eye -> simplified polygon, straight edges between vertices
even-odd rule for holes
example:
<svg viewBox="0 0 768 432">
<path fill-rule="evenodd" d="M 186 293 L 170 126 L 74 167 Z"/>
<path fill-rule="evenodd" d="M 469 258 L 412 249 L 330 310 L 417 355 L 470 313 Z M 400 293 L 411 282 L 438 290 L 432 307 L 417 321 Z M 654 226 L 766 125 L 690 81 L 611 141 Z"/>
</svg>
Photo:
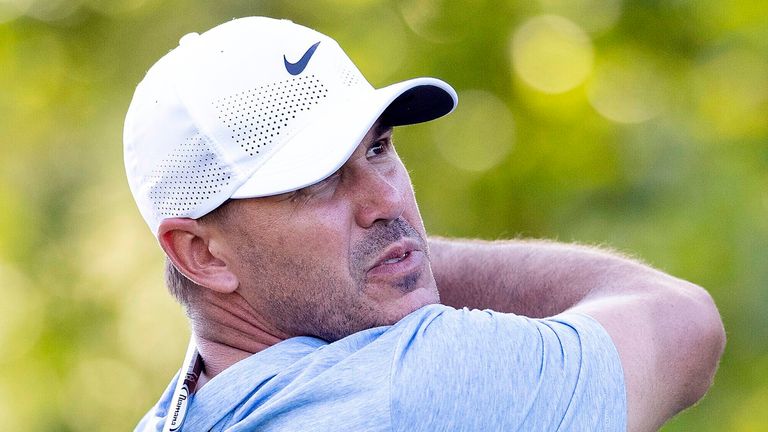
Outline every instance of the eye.
<svg viewBox="0 0 768 432">
<path fill-rule="evenodd" d="M 391 144 L 389 139 L 380 139 L 371 145 L 367 150 L 366 157 L 369 158 L 380 155 L 386 152 Z"/>
</svg>

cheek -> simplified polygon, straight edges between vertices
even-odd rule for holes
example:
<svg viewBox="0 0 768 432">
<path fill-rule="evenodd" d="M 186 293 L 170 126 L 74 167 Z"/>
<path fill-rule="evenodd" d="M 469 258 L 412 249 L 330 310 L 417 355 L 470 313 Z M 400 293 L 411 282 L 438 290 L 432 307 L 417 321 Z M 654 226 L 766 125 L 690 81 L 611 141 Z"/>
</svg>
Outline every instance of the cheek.
<svg viewBox="0 0 768 432">
<path fill-rule="evenodd" d="M 289 284 L 289 280 L 306 274 L 306 279 L 314 279 L 330 271 L 337 275 L 340 269 L 346 268 L 349 241 L 348 224 L 344 222 L 344 213 L 339 208 L 313 208 L 308 205 L 273 220 L 269 225 L 246 231 L 234 236 L 237 244 L 233 261 L 239 262 L 240 275 L 256 279 L 271 278 L 280 279 L 279 285 Z"/>
<path fill-rule="evenodd" d="M 415 193 L 409 176 L 403 165 L 401 163 L 397 175 L 397 187 L 401 192 L 402 199 L 404 204 L 404 216 L 408 222 L 424 236 L 426 236 L 425 228 L 423 223 L 415 196 Z"/>
<path fill-rule="evenodd" d="M 306 257 L 310 260 L 317 263 L 317 267 L 328 268 L 345 268 L 347 263 L 350 241 L 350 232 L 349 213 L 342 205 L 326 206 L 308 209 L 299 219 L 289 224 L 291 232 L 286 234 L 285 238 L 292 243 L 292 250 L 298 254 Z"/>
</svg>

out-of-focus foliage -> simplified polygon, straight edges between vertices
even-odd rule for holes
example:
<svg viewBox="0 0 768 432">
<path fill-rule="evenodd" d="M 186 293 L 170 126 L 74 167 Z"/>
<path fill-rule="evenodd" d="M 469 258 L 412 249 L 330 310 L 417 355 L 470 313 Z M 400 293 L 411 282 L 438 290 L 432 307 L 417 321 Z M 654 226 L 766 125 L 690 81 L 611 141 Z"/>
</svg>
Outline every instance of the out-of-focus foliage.
<svg viewBox="0 0 768 432">
<path fill-rule="evenodd" d="M 135 86 L 152 63 L 176 45 L 181 34 L 205 30 L 232 17 L 254 15 L 286 17 L 334 36 L 376 87 L 418 75 L 438 76 L 453 84 L 461 96 L 460 108 L 446 119 L 398 131 L 399 151 L 410 169 L 427 227 L 434 234 L 491 238 L 526 236 L 608 245 L 637 256 L 666 271 L 707 287 L 717 300 L 730 338 L 714 387 L 701 403 L 670 422 L 664 431 L 768 431 L 768 93 L 768 2 L 761 0 L 476 0 L 464 2 L 448 0 L 196 1 L 161 0 L 0 0 L 0 293 L 0 430 L 128 430 L 157 398 L 180 363 L 188 332 L 182 312 L 164 291 L 161 273 L 162 254 L 137 212 L 124 179 L 121 142 L 122 121 Z"/>
</svg>

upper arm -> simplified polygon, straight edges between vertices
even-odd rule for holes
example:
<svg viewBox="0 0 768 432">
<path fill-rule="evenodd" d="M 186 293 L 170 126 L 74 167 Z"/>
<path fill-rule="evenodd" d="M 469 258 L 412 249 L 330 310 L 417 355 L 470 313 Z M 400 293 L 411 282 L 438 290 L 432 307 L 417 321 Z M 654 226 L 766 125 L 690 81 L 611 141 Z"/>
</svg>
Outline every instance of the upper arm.
<svg viewBox="0 0 768 432">
<path fill-rule="evenodd" d="M 663 275 L 645 290 L 616 295 L 589 296 L 571 309 L 592 316 L 605 328 L 617 348 L 624 372 L 627 391 L 628 431 L 657 430 L 666 420 L 702 397 L 711 384 L 724 342 L 722 324 L 711 297 L 702 289 L 691 284 Z"/>
<path fill-rule="evenodd" d="M 392 413 L 394 430 L 582 430 L 625 431 L 625 394 L 620 363 L 612 342 L 600 325 L 589 317 L 576 314 L 561 315 L 552 319 L 540 320 L 489 311 L 450 310 L 407 335 L 395 352 L 392 371 Z"/>
<path fill-rule="evenodd" d="M 452 305 L 467 305 L 537 317 L 549 316 L 565 311 L 576 311 L 592 316 L 606 329 L 619 353 L 627 387 L 629 430 L 655 430 L 675 413 L 696 402 L 706 391 L 711 383 L 724 343 L 724 333 L 719 315 L 709 295 L 701 288 L 657 271 L 620 255 L 589 247 L 543 242 L 461 242 L 431 239 L 433 250 L 433 270 L 443 300 Z"/>
</svg>

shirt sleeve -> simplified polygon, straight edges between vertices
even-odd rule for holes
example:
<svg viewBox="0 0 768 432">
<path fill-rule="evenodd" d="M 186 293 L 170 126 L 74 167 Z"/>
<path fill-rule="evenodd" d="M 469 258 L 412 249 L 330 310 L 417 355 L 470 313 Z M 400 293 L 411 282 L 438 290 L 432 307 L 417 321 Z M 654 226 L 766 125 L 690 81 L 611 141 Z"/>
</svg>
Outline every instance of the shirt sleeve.
<svg viewBox="0 0 768 432">
<path fill-rule="evenodd" d="M 491 311 L 459 310 L 441 306 L 436 313 L 424 315 L 420 321 L 410 323 L 395 349 L 390 377 L 392 422 L 394 431 L 474 430 L 577 431 L 626 431 L 626 396 L 622 369 L 616 349 L 607 333 L 594 319 L 582 314 L 566 313 L 547 319 L 534 319 Z"/>
</svg>

